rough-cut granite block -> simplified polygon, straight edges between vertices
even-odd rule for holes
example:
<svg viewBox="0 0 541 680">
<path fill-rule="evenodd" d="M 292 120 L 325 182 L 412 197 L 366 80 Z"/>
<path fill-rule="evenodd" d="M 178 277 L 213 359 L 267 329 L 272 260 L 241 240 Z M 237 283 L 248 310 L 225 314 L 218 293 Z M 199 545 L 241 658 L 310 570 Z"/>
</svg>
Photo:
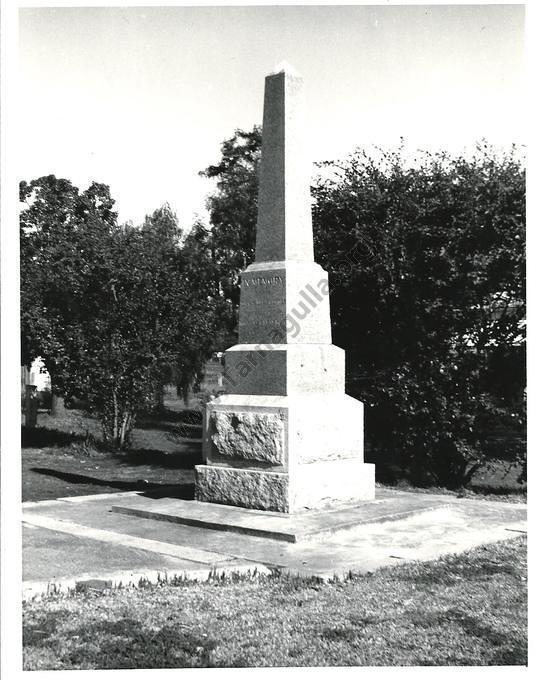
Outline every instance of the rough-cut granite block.
<svg viewBox="0 0 541 680">
<path fill-rule="evenodd" d="M 283 416 L 277 413 L 263 413 L 235 411 L 213 411 L 210 415 L 209 423 L 211 440 L 218 454 L 225 457 L 245 459 L 277 465 L 283 465 L 285 461 L 285 432 Z"/>
<path fill-rule="evenodd" d="M 206 465 L 197 465 L 195 469 L 196 480 L 195 487 L 195 500 L 280 512 L 289 512 L 289 479 L 287 474 L 246 470 Z"/>
</svg>

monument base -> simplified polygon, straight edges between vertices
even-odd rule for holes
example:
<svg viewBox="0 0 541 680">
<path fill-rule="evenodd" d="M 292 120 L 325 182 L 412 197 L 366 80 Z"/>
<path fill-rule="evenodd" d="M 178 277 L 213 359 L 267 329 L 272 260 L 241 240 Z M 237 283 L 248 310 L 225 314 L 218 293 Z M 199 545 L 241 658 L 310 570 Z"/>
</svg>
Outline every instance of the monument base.
<svg viewBox="0 0 541 680">
<path fill-rule="evenodd" d="M 207 405 L 204 441 L 205 465 L 195 466 L 195 499 L 200 501 L 287 513 L 324 507 L 328 505 L 373 500 L 375 492 L 374 465 L 363 463 L 363 404 L 345 394 L 329 393 L 278 396 L 231 394 L 223 395 Z"/>
<path fill-rule="evenodd" d="M 287 513 L 324 507 L 331 504 L 373 500 L 375 493 L 375 465 L 355 460 L 332 461 L 300 465 L 288 472 L 276 472 L 253 470 L 212 465 L 196 465 L 195 499 L 200 501 Z"/>
</svg>

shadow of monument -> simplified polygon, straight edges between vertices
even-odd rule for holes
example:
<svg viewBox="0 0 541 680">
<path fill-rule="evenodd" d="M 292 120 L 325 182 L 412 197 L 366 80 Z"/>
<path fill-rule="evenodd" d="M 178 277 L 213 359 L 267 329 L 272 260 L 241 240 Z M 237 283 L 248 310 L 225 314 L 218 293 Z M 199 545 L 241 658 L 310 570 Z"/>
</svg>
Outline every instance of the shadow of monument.
<svg viewBox="0 0 541 680">
<path fill-rule="evenodd" d="M 169 484 L 148 482 L 144 480 L 127 481 L 125 480 L 105 479 L 79 474 L 46 468 L 34 467 L 30 471 L 40 474 L 55 478 L 71 484 L 79 484 L 118 489 L 122 491 L 141 491 L 146 493 L 141 494 L 151 498 L 160 498 L 167 497 L 178 498 L 186 500 L 193 500 L 194 496 L 194 485 L 189 483 L 173 485 Z"/>
</svg>

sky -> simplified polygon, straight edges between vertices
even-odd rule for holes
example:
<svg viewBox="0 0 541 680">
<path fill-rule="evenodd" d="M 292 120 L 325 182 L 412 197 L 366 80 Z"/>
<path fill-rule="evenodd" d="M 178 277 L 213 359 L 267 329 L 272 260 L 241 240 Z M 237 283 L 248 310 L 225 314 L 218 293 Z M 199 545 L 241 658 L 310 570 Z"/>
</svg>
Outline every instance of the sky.
<svg viewBox="0 0 541 680">
<path fill-rule="evenodd" d="M 205 197 L 213 188 L 212 182 L 198 176 L 198 172 L 220 159 L 220 144 L 238 128 L 249 129 L 262 122 L 264 77 L 285 60 L 304 76 L 307 105 L 307 144 L 312 162 L 342 157 L 358 146 L 397 146 L 403 136 L 409 149 L 469 150 L 481 137 L 496 145 L 525 144 L 525 81 L 523 57 L 524 8 L 520 5 L 342 6 L 267 6 L 211 7 L 23 8 L 19 15 L 19 45 L 17 175 L 26 181 L 50 173 L 70 179 L 82 191 L 92 180 L 109 184 L 121 221 L 139 222 L 166 201 L 177 212 L 182 227 L 188 229 L 196 215 L 206 219 Z"/>
</svg>

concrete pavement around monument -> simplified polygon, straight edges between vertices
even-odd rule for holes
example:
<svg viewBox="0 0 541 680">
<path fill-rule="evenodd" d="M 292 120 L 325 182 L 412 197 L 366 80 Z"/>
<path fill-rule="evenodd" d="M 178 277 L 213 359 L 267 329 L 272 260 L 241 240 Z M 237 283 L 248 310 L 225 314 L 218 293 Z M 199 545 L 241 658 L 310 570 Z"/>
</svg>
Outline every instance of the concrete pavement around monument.
<svg viewBox="0 0 541 680">
<path fill-rule="evenodd" d="M 23 594 L 25 599 L 51 591 L 73 589 L 78 583 L 98 587 L 139 582 L 142 577 L 150 581 L 177 575 L 192 579 L 206 579 L 211 571 L 229 573 L 282 571 L 325 578 L 342 577 L 351 571 L 361 573 L 411 560 L 431 560 L 445 554 L 459 552 L 479 545 L 509 538 L 526 531 L 526 505 L 433 494 L 423 494 L 378 488 L 375 503 L 387 502 L 394 506 L 411 507 L 411 513 L 396 514 L 385 521 L 376 514 L 347 528 L 341 528 L 293 542 L 217 528 L 206 528 L 113 512 L 111 507 L 150 502 L 137 492 L 73 498 L 23 504 Z M 214 516 L 219 518 L 222 506 L 213 505 Z M 346 506 L 342 511 L 342 518 L 349 514 Z"/>
</svg>

